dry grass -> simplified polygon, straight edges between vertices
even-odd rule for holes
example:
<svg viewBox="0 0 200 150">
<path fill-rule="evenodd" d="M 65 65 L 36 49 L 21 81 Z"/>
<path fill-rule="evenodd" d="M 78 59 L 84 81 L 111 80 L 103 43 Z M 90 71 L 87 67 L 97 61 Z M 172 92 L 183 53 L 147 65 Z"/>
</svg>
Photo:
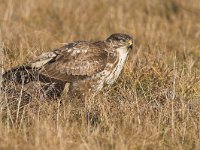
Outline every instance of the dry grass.
<svg viewBox="0 0 200 150">
<path fill-rule="evenodd" d="M 24 63 L 43 52 L 62 45 L 61 43 L 82 39 L 87 40 L 92 40 L 103 39 L 112 33 L 117 32 L 124 32 L 136 36 L 136 47 L 129 60 L 118 82 L 110 88 L 107 88 L 95 98 L 94 102 L 90 105 L 93 116 L 93 120 L 88 122 L 85 111 L 75 104 L 67 102 L 64 97 L 59 101 L 47 102 L 43 100 L 33 101 L 22 109 L 17 101 L 16 108 L 11 104 L 5 103 L 5 98 L 2 99 L 0 109 L 0 149 L 39 149 L 49 149 L 104 149 L 102 150 L 119 149 L 123 150 L 130 149 L 200 149 L 200 143 L 200 34 L 200 0 L 145 0 L 141 1 L 107 0 L 94 1 L 88 0 L 12 0 L 0 0 L 0 41 L 5 53 L 4 61 L 3 65 L 5 69 Z"/>
</svg>

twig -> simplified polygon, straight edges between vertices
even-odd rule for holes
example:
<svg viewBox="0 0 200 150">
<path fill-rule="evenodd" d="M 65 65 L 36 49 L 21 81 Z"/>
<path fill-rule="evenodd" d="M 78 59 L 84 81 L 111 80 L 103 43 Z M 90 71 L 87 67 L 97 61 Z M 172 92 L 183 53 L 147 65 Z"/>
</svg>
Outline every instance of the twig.
<svg viewBox="0 0 200 150">
<path fill-rule="evenodd" d="M 1 94 L 2 93 L 1 89 L 2 91 L 2 85 L 3 77 L 2 79 L 3 74 L 3 70 L 4 60 L 4 54 L 3 50 L 4 44 L 1 40 L 1 36 L 0 39 L 0 92 Z M 2 95 L 0 94 L 0 99 Z"/>
</svg>

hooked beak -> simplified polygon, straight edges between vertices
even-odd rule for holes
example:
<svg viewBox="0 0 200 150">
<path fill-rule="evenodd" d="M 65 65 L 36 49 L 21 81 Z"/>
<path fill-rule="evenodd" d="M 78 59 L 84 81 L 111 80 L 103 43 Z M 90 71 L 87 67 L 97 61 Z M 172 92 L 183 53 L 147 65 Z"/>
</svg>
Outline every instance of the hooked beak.
<svg viewBox="0 0 200 150">
<path fill-rule="evenodd" d="M 133 49 L 133 42 L 134 41 L 130 40 L 128 42 L 128 49 Z"/>
</svg>

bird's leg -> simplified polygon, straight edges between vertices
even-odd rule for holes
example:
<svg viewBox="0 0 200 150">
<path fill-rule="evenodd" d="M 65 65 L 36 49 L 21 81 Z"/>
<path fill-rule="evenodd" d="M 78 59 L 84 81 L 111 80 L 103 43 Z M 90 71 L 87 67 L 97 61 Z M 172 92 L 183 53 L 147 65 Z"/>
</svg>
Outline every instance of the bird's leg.
<svg viewBox="0 0 200 150">
<path fill-rule="evenodd" d="M 70 101 L 71 104 L 76 104 L 73 106 L 77 107 L 77 111 L 80 111 L 82 117 L 83 125 L 84 126 L 86 125 L 90 130 L 90 125 L 93 125 L 91 126 L 98 124 L 99 120 L 99 112 L 95 111 L 94 106 L 94 97 L 96 92 L 83 90 L 78 90 L 74 88 L 74 87 L 70 85 L 69 87 L 68 94 L 68 98 L 72 99 Z"/>
<path fill-rule="evenodd" d="M 87 92 L 84 96 L 84 105 L 85 103 L 84 112 L 85 118 L 87 123 L 88 129 L 90 129 L 90 125 L 94 126 L 93 127 L 100 123 L 100 112 L 96 110 L 95 105 L 95 100 L 94 98 L 97 92 Z"/>
<path fill-rule="evenodd" d="M 68 100 L 71 104 L 73 103 L 76 107 L 83 108 L 84 106 L 84 97 L 82 91 L 78 90 L 77 91 L 77 87 L 76 89 L 71 83 L 68 88 L 67 97 L 67 102 Z"/>
</svg>

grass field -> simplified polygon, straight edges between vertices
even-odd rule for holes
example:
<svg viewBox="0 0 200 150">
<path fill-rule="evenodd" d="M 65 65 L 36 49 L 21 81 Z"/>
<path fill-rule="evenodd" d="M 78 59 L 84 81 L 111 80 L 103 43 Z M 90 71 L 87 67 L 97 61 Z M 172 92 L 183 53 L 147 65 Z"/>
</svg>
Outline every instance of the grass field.
<svg viewBox="0 0 200 150">
<path fill-rule="evenodd" d="M 67 149 L 100 150 L 121 150 L 144 149 L 148 150 L 155 149 L 200 149 L 200 0 L 128 0 L 58 0 L 0 0 L 0 48 L 4 53 L 4 57 L 0 57 L 3 62 L 3 69 L 7 69 L 27 62 L 44 52 L 63 45 L 63 43 L 70 42 L 76 40 L 103 40 L 111 34 L 117 32 L 121 32 L 129 34 L 135 37 L 135 49 L 130 55 L 122 74 L 116 83 L 110 88 L 105 88 L 101 93 L 97 95 L 90 107 L 91 107 L 93 114 L 97 113 L 99 117 L 88 123 L 85 112 L 75 104 L 70 104 L 66 101 L 64 95 L 60 100 L 51 102 L 43 100 L 32 101 L 23 108 L 13 107 L 12 104 L 5 103 L 6 99 L 2 97 L 0 108 L 0 149 L 5 150 L 36 150 L 63 150 Z"/>
</svg>

